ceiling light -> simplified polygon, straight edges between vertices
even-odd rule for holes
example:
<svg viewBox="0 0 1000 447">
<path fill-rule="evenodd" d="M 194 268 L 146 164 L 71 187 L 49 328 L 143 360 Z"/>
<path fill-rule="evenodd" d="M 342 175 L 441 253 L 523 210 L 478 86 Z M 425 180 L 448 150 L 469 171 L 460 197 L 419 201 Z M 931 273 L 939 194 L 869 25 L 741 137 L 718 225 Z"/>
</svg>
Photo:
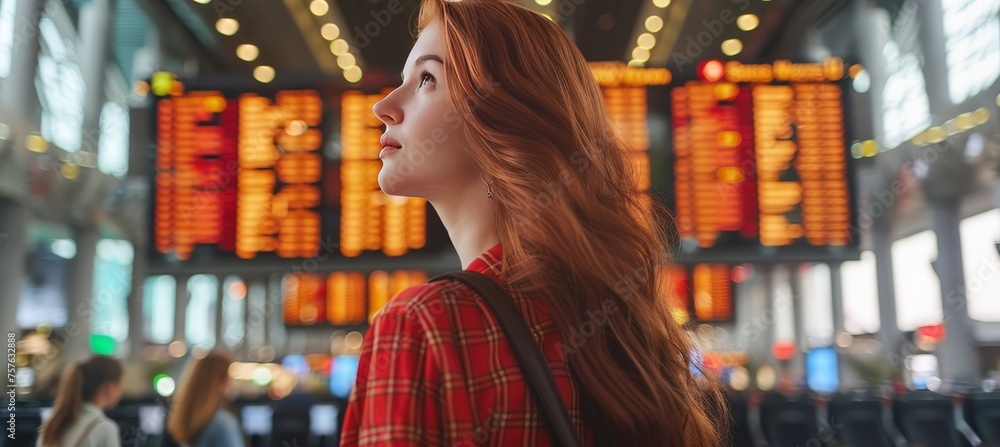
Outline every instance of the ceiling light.
<svg viewBox="0 0 1000 447">
<path fill-rule="evenodd" d="M 257 46 L 250 44 L 240 44 L 236 49 L 236 53 L 238 57 L 242 60 L 247 61 L 252 61 L 256 60 L 259 55 L 259 50 Z"/>
<path fill-rule="evenodd" d="M 744 31 L 750 31 L 756 28 L 759 24 L 759 18 L 754 14 L 743 14 L 737 18 L 737 24 L 740 29 Z"/>
<path fill-rule="evenodd" d="M 261 65 L 254 68 L 253 73 L 254 78 L 258 81 L 262 83 L 269 83 L 274 79 L 275 75 L 275 71 L 273 67 L 265 65 Z"/>
<path fill-rule="evenodd" d="M 862 69 L 859 73 L 856 74 L 852 82 L 852 85 L 855 91 L 859 93 L 865 93 L 869 90 L 871 83 L 870 77 L 867 73 L 867 71 Z"/>
<path fill-rule="evenodd" d="M 346 53 L 337 57 L 337 62 L 339 66 L 343 69 L 356 65 L 356 58 L 350 53 Z"/>
<path fill-rule="evenodd" d="M 197 3 L 202 4 L 208 4 L 212 1 L 210 0 L 193 0 Z"/>
<path fill-rule="evenodd" d="M 538 5 L 542 6 L 546 6 L 550 4 L 551 2 L 551 0 L 535 0 Z"/>
<path fill-rule="evenodd" d="M 345 69 L 344 70 L 343 74 L 346 80 L 352 83 L 358 82 L 362 77 L 362 72 L 360 68 L 356 66 L 352 66 Z"/>
<path fill-rule="evenodd" d="M 135 82 L 133 86 L 133 91 L 136 95 L 141 96 L 147 96 L 150 90 L 150 86 L 149 83 L 143 80 L 140 80 Z"/>
<path fill-rule="evenodd" d="M 641 61 L 635 60 L 633 59 L 628 62 L 628 67 L 642 68 L 645 64 Z"/>
<path fill-rule="evenodd" d="M 653 0 L 653 4 L 657 7 L 662 8 L 666 8 L 671 2 L 671 0 Z"/>
<path fill-rule="evenodd" d="M 220 18 L 216 23 L 216 28 L 219 33 L 228 36 L 232 36 L 238 31 L 239 27 L 239 23 L 236 19 L 228 18 Z"/>
<path fill-rule="evenodd" d="M 661 30 L 663 25 L 663 20 L 658 16 L 649 16 L 645 21 L 645 26 L 648 31 L 653 33 L 657 32 Z"/>
<path fill-rule="evenodd" d="M 329 10 L 329 4 L 324 0 L 313 0 L 310 4 L 310 11 L 316 16 L 322 16 L 326 14 Z"/>
<path fill-rule="evenodd" d="M 349 50 L 349 44 L 343 39 L 337 39 L 330 43 L 330 51 L 335 55 L 339 56 L 348 52 Z"/>
<path fill-rule="evenodd" d="M 655 45 L 656 41 L 655 37 L 649 33 L 643 33 L 638 37 L 637 41 L 638 47 L 646 49 L 651 49 Z"/>
<path fill-rule="evenodd" d="M 33 133 L 26 138 L 25 143 L 25 147 L 30 151 L 37 153 L 43 153 L 47 151 L 49 145 L 47 141 L 40 135 L 36 133 Z"/>
<path fill-rule="evenodd" d="M 339 28 L 336 24 L 330 23 L 326 23 L 321 28 L 321 35 L 327 40 L 331 41 L 339 37 L 340 32 Z"/>
<path fill-rule="evenodd" d="M 721 44 L 721 49 L 724 54 L 728 56 L 734 56 L 738 54 L 742 51 L 743 47 L 742 42 L 738 39 L 728 39 Z"/>
<path fill-rule="evenodd" d="M 632 59 L 642 62 L 646 62 L 650 56 L 649 50 L 639 47 L 638 47 L 633 50 L 632 55 Z"/>
</svg>

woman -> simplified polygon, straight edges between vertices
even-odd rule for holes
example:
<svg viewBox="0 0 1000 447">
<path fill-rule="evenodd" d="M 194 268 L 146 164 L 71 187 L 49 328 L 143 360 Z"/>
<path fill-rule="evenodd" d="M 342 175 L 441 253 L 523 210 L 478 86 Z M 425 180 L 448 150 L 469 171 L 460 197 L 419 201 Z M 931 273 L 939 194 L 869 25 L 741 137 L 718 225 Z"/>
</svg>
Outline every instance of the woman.
<svg viewBox="0 0 1000 447">
<path fill-rule="evenodd" d="M 651 198 L 637 190 L 628 143 L 615 131 L 588 65 L 567 35 L 555 23 L 523 7 L 497 0 L 424 0 L 419 16 L 419 36 L 403 68 L 403 82 L 372 109 L 387 126 L 382 139 L 380 186 L 389 195 L 426 197 L 440 216 L 466 270 L 481 272 L 501 284 L 511 295 L 546 356 L 580 439 L 588 446 L 612 432 L 615 445 L 650 445 L 721 446 L 725 411 L 718 382 L 699 378 L 691 369 L 692 342 L 672 318 L 661 288 L 668 250 L 663 221 L 654 214 Z M 455 282 L 441 281 L 405 290 L 384 308 L 366 335 L 356 384 L 347 410 L 342 445 L 551 445 L 551 440 L 509 346 L 489 309 L 471 290 Z"/>
<path fill-rule="evenodd" d="M 168 431 L 174 441 L 186 446 L 203 447 L 244 447 L 244 440 L 240 427 L 236 419 L 223 405 L 232 398 L 232 387 L 229 370 L 233 360 L 225 354 L 213 351 L 200 359 L 194 359 L 185 372 L 173 401 L 167 423 Z"/>
<path fill-rule="evenodd" d="M 63 376 L 50 419 L 41 426 L 37 447 L 116 447 L 121 445 L 119 428 L 117 424 L 105 416 L 103 411 L 116 406 L 122 395 L 122 385 L 123 369 L 119 362 L 108 357 L 99 356 L 70 366 Z"/>
</svg>

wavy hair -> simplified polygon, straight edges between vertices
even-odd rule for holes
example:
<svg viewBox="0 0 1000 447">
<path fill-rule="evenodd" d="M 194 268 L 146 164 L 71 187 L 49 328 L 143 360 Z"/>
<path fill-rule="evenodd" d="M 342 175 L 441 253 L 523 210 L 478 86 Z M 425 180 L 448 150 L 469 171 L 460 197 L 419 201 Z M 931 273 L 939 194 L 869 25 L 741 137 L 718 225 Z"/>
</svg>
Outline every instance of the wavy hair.
<svg viewBox="0 0 1000 447">
<path fill-rule="evenodd" d="M 722 446 L 725 409 L 718 380 L 698 376 L 691 370 L 693 342 L 672 317 L 662 288 L 669 252 L 665 214 L 646 193 L 638 190 L 631 156 L 634 150 L 616 130 L 603 103 L 603 95 L 584 57 L 564 31 L 542 15 L 504 0 L 423 0 L 419 14 L 418 32 L 436 18 L 442 27 L 447 53 L 445 71 L 450 98 L 468 134 L 470 154 L 484 172 L 495 179 L 496 227 L 504 252 L 504 275 L 507 285 L 541 300 L 550 309 L 564 341 L 564 350 L 575 378 L 600 406 L 621 445 L 652 445 L 673 439 L 686 446 Z M 588 320 L 596 329 L 576 346 L 568 335 L 581 333 Z"/>
</svg>

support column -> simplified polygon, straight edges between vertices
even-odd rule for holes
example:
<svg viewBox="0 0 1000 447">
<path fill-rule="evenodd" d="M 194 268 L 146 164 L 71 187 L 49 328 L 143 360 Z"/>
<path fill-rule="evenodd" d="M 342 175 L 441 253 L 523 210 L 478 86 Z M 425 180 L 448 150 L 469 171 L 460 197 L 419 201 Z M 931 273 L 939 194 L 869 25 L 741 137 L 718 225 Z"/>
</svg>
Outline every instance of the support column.
<svg viewBox="0 0 1000 447">
<path fill-rule="evenodd" d="M 246 307 L 246 331 L 244 348 L 245 354 L 249 361 L 258 361 L 256 355 L 261 347 L 265 345 L 266 341 L 266 326 L 265 303 L 267 299 L 267 283 L 266 278 L 261 278 L 252 278 L 248 280 L 248 293 Z"/>
<path fill-rule="evenodd" d="M 81 7 L 79 23 L 82 44 L 81 53 L 81 70 L 85 87 L 82 130 L 83 136 L 81 149 L 97 153 L 100 133 L 100 116 L 105 100 L 104 87 L 110 52 L 113 24 L 113 12 L 114 0 L 92 0 Z"/>
<path fill-rule="evenodd" d="M 918 10 L 920 31 L 918 35 L 920 40 L 921 55 L 923 59 L 922 67 L 931 114 L 935 117 L 946 117 L 952 115 L 953 106 L 950 99 L 947 72 L 947 58 L 945 44 L 944 24 L 942 20 L 943 12 L 940 1 L 924 1 L 919 3 Z M 939 123 L 944 119 L 934 120 Z"/>
<path fill-rule="evenodd" d="M 95 310 L 94 299 L 94 278 L 97 244 L 99 237 L 97 229 L 88 225 L 74 228 L 75 235 L 76 255 L 70 262 L 68 279 L 66 288 L 68 319 L 67 330 L 68 340 L 63 352 L 65 361 L 71 362 L 88 358 L 91 353 L 89 344 L 92 327 L 92 316 Z"/>
<path fill-rule="evenodd" d="M 136 244 L 134 248 L 134 253 L 132 269 L 132 286 L 127 299 L 127 304 L 129 320 L 127 357 L 133 360 L 141 358 L 142 349 L 145 345 L 145 336 L 143 332 L 143 305 L 148 264 L 146 247 Z"/>
<path fill-rule="evenodd" d="M 888 356 L 895 375 L 901 374 L 903 366 L 901 356 L 902 334 L 898 327 L 897 319 L 893 269 L 893 263 L 891 255 L 892 238 L 889 223 L 884 219 L 878 219 L 873 222 L 871 229 L 873 252 L 875 256 L 880 322 L 880 328 L 878 338 Z"/>
<path fill-rule="evenodd" d="M 959 207 L 961 199 L 937 200 L 930 203 L 934 228 L 937 236 L 938 257 L 934 268 L 939 277 L 941 289 L 943 316 L 945 328 L 945 339 L 937 350 L 943 383 L 947 384 L 972 386 L 977 384 L 979 379 L 978 359 L 971 319 L 968 313 L 964 272 L 959 226 L 960 220 Z"/>
<path fill-rule="evenodd" d="M 39 49 L 39 22 L 42 10 L 42 0 L 17 0 L 15 7 L 13 52 L 10 74 L 3 80 L 0 92 L 0 108 L 21 114 L 36 110 L 37 96 L 34 83 L 36 75 Z"/>
<path fill-rule="evenodd" d="M 29 210 L 18 203 L 6 198 L 0 198 L 0 335 L 5 336 L 11 332 L 18 333 L 16 319 L 25 273 L 25 244 L 27 237 L 27 227 L 30 217 Z"/>
<path fill-rule="evenodd" d="M 833 347 L 837 355 L 837 371 L 839 390 L 844 391 L 849 390 L 845 383 L 845 374 L 846 370 L 843 357 L 837 345 L 837 335 L 845 331 L 842 282 L 840 262 L 833 262 L 828 265 L 830 270 L 831 304 L 831 309 L 833 317 Z"/>
<path fill-rule="evenodd" d="M 218 283 L 217 292 L 217 298 L 215 310 L 215 327 L 214 329 L 215 349 L 226 350 L 227 348 L 223 337 L 225 332 L 224 329 L 223 308 L 226 297 L 226 276 L 220 275 L 217 279 Z"/>
<path fill-rule="evenodd" d="M 776 266 L 766 266 L 764 270 L 764 279 L 765 305 L 761 323 L 764 327 L 764 337 L 761 344 L 765 355 L 761 365 L 767 365 L 773 368 L 776 372 L 780 370 L 780 366 L 778 360 L 774 357 L 772 349 L 777 334 L 775 328 L 778 318 L 775 303 L 775 274 Z"/>
<path fill-rule="evenodd" d="M 190 277 L 189 275 L 178 275 L 174 277 L 176 281 L 175 294 L 175 306 L 174 331 L 173 340 L 183 342 L 187 347 L 186 334 L 186 317 L 189 298 L 188 288 L 188 284 Z"/>
<path fill-rule="evenodd" d="M 871 6 L 870 0 L 856 0 L 854 7 L 856 33 L 863 33 L 866 38 L 854 40 L 858 46 L 860 61 L 868 74 L 871 81 L 868 97 L 870 98 L 871 114 L 871 124 L 874 135 L 879 136 L 884 134 L 882 93 L 886 83 L 886 63 L 883 52 L 889 37 L 889 27 L 891 23 L 888 12 L 883 9 Z"/>
<path fill-rule="evenodd" d="M 790 361 L 790 370 L 797 383 L 806 384 L 805 353 L 810 349 L 807 331 L 805 330 L 806 326 L 806 314 L 805 295 L 802 289 L 802 281 L 798 271 L 802 264 L 794 264 L 789 267 L 791 289 L 793 308 L 791 312 L 794 319 L 794 334 L 792 338 L 795 343 L 794 357 Z"/>
</svg>

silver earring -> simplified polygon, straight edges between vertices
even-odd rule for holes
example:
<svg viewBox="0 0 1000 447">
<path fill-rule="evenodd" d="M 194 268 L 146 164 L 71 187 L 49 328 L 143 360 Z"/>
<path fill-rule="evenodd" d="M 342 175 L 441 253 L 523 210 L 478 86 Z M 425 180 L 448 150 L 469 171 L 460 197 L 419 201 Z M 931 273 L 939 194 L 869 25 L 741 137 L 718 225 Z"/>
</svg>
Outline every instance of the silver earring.
<svg viewBox="0 0 1000 447">
<path fill-rule="evenodd" d="M 486 186 L 487 186 L 487 190 L 486 197 L 488 200 L 492 200 L 494 196 L 493 191 L 492 193 L 491 187 L 493 183 L 493 181 L 487 182 L 486 181 L 483 177 L 483 173 L 481 171 L 481 179 Z"/>
</svg>

